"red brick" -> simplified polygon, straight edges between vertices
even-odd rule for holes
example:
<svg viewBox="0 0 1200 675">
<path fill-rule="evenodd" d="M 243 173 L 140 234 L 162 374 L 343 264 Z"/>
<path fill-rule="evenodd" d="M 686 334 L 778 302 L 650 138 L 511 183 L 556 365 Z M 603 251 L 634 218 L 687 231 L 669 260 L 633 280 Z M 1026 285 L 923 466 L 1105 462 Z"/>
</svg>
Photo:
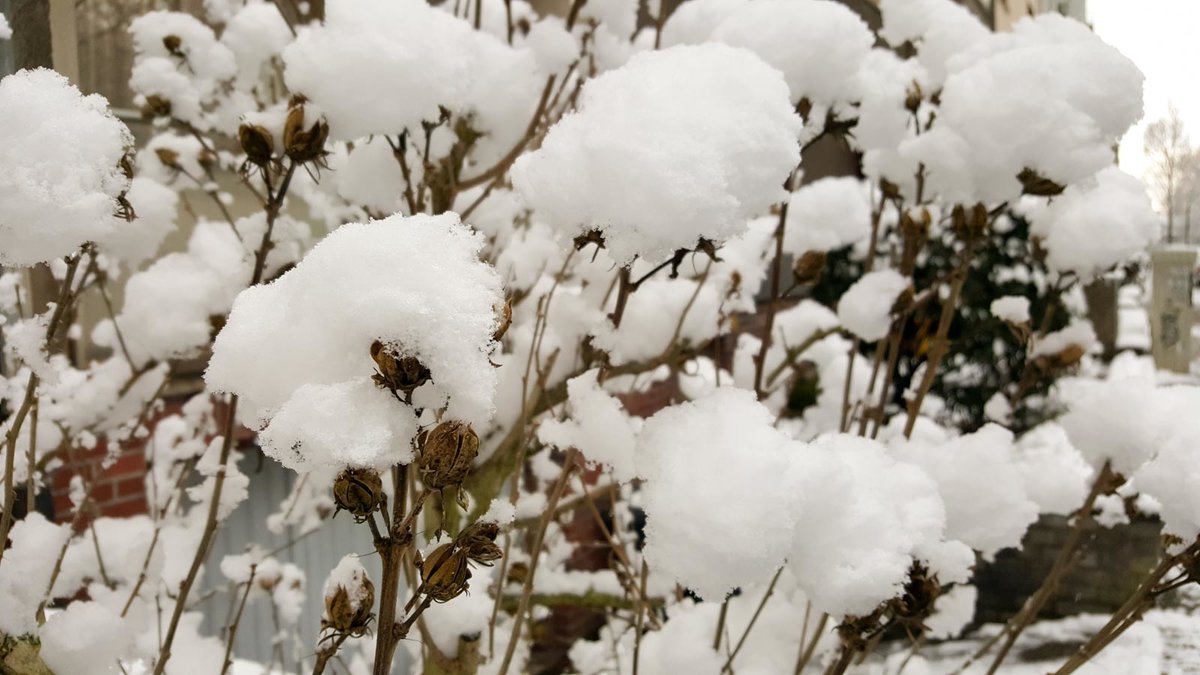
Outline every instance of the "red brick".
<svg viewBox="0 0 1200 675">
<path fill-rule="evenodd" d="M 128 517 L 147 513 L 147 504 L 143 495 L 120 500 L 100 505 L 100 511 L 103 516 L 110 517 Z"/>
<path fill-rule="evenodd" d="M 135 475 L 121 478 L 115 482 L 116 496 L 122 498 L 138 495 L 139 496 L 144 496 L 145 490 L 145 484 L 144 475 Z"/>
</svg>

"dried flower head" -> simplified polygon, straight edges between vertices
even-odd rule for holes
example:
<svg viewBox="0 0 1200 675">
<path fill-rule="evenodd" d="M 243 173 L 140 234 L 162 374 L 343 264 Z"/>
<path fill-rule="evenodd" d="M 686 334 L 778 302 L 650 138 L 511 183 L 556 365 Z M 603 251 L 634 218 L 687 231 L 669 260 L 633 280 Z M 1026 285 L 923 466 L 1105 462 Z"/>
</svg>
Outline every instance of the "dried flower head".
<svg viewBox="0 0 1200 675">
<path fill-rule="evenodd" d="M 285 121 L 283 138 L 285 154 L 295 162 L 300 163 L 319 161 L 326 155 L 325 146 L 329 133 L 328 123 L 323 119 L 318 119 L 309 126 L 305 128 L 306 114 L 303 102 L 294 101 L 292 106 L 289 110 Z"/>
<path fill-rule="evenodd" d="M 374 602 L 374 585 L 365 573 L 354 577 L 357 586 L 349 588 L 339 584 L 325 598 L 325 614 L 322 620 L 322 627 L 355 636 L 363 635 L 369 627 L 372 617 L 372 609 Z"/>
<path fill-rule="evenodd" d="M 422 450 L 418 466 L 423 480 L 429 489 L 440 490 L 448 487 L 460 485 L 470 470 L 477 455 L 479 446 L 479 438 L 470 425 L 456 421 L 447 421 L 439 424 L 425 436 Z"/>
<path fill-rule="evenodd" d="M 808 285 L 815 284 L 820 280 L 827 261 L 827 255 L 824 251 L 815 250 L 805 252 L 796 262 L 793 268 L 793 274 L 796 285 Z"/>
<path fill-rule="evenodd" d="M 381 387 L 401 393 L 408 397 L 418 388 L 431 380 L 431 372 L 414 356 L 401 356 L 378 340 L 370 345 L 370 355 L 378 370 L 372 379 Z"/>
<path fill-rule="evenodd" d="M 384 499 L 382 480 L 377 472 L 371 469 L 349 468 L 341 473 L 334 481 L 333 490 L 335 503 L 338 509 L 347 511 L 352 514 L 357 522 L 364 522 L 377 509 Z"/>
<path fill-rule="evenodd" d="M 247 158 L 248 163 L 261 167 L 265 167 L 271 163 L 274 152 L 274 142 L 273 137 L 269 130 L 259 125 L 243 123 L 238 130 L 238 139 L 241 147 Z"/>
<path fill-rule="evenodd" d="M 481 564 L 490 566 L 494 561 L 503 557 L 503 552 L 495 542 L 495 540 L 499 533 L 499 526 L 494 521 L 484 521 L 471 524 L 462 530 L 456 539 L 471 561 Z"/>
<path fill-rule="evenodd" d="M 420 565 L 422 584 L 427 595 L 437 602 L 444 603 L 456 597 L 466 591 L 471 574 L 468 565 L 468 556 L 466 550 L 458 547 L 453 541 L 436 548 Z"/>
</svg>

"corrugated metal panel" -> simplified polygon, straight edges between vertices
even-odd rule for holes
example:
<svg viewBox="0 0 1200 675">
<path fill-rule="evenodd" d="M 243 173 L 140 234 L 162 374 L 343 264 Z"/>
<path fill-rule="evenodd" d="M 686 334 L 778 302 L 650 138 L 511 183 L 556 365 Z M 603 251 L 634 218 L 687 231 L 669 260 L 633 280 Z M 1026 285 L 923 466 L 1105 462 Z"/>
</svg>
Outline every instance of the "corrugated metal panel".
<svg viewBox="0 0 1200 675">
<path fill-rule="evenodd" d="M 228 583 L 219 572 L 219 564 L 224 555 L 244 553 L 250 545 L 256 545 L 268 550 L 285 545 L 294 535 L 276 536 L 266 528 L 266 520 L 288 495 L 297 474 L 254 451 L 244 453 L 239 467 L 251 477 L 250 497 L 227 519 L 217 538 L 207 567 L 205 589 L 220 589 L 208 600 L 206 633 L 217 634 L 225 626 L 227 613 L 237 598 L 231 597 Z M 307 659 L 314 651 L 323 604 L 322 591 L 326 576 L 344 555 L 353 552 L 364 554 L 362 561 L 373 580 L 380 579 L 379 560 L 374 554 L 369 532 L 343 513 L 336 518 L 326 522 L 319 530 L 298 541 L 289 549 L 276 555 L 281 562 L 292 562 L 305 571 L 307 597 L 300 627 L 302 650 L 299 655 L 289 651 L 284 655 L 289 672 L 297 672 L 297 656 L 305 657 L 311 668 L 311 659 Z M 246 607 L 236 638 L 234 655 L 263 663 L 271 662 L 275 628 L 269 603 L 261 601 Z M 396 672 L 404 672 L 403 661 L 404 653 L 399 653 Z"/>
</svg>

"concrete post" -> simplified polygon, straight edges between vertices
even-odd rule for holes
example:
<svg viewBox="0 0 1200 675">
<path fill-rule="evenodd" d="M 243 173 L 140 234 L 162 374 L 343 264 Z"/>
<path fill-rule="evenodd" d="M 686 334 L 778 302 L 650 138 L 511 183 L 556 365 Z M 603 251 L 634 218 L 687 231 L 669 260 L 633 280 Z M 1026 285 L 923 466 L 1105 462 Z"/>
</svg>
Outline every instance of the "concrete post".
<svg viewBox="0 0 1200 675">
<path fill-rule="evenodd" d="M 1152 296 L 1151 307 L 1152 351 L 1157 368 L 1183 373 L 1188 373 L 1192 356 L 1192 340 L 1191 333 L 1193 321 L 1192 298 L 1193 278 L 1197 255 L 1196 249 L 1183 246 L 1162 246 L 1151 251 L 1152 267 Z"/>
</svg>

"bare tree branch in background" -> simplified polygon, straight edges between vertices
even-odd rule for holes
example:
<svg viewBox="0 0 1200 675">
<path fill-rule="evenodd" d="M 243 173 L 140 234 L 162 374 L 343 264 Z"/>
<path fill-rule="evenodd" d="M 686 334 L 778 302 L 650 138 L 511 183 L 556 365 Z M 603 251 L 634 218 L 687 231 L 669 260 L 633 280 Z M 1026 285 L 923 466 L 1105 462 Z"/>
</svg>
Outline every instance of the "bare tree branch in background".
<svg viewBox="0 0 1200 675">
<path fill-rule="evenodd" d="M 1177 108 L 1173 104 L 1168 107 L 1167 116 L 1152 123 L 1146 129 L 1144 139 L 1145 153 L 1150 163 L 1147 177 L 1155 193 L 1155 197 L 1167 215 L 1167 242 L 1174 241 L 1175 215 L 1177 211 L 1184 166 L 1192 151 L 1185 126 Z"/>
</svg>

